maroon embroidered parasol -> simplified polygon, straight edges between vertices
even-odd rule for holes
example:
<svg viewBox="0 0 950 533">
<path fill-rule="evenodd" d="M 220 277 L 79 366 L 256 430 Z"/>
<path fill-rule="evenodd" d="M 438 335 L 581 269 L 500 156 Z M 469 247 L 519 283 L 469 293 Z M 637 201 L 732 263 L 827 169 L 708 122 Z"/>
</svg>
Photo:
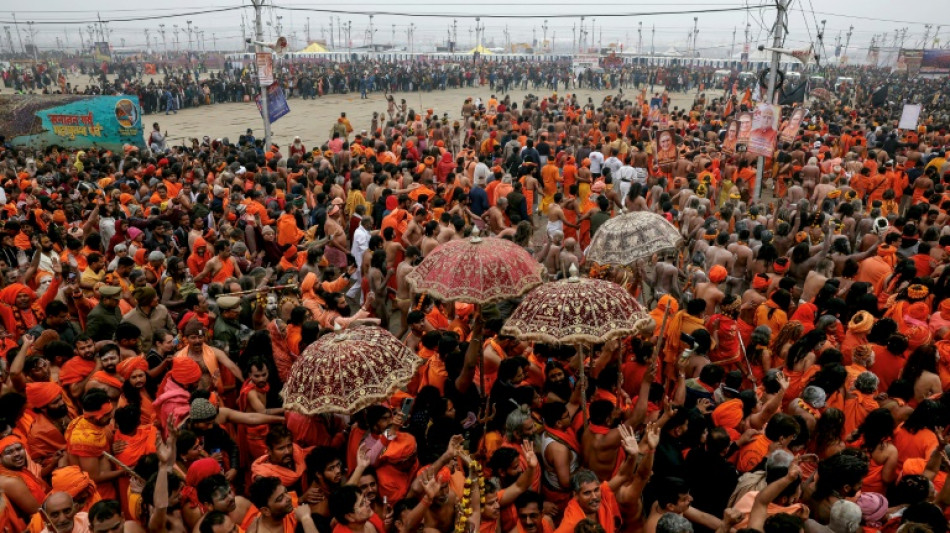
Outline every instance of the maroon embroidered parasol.
<svg viewBox="0 0 950 533">
<path fill-rule="evenodd" d="M 416 293 L 426 293 L 445 301 L 455 301 L 476 304 L 487 304 L 521 296 L 544 281 L 544 267 L 527 252 L 515 243 L 501 238 L 483 238 L 479 236 L 477 230 L 473 230 L 473 236 L 467 239 L 454 240 L 441 245 L 433 250 L 406 278 Z"/>
<path fill-rule="evenodd" d="M 306 348 L 300 358 L 294 363 L 282 392 L 285 407 L 306 415 L 329 413 L 352 414 L 365 407 L 388 399 L 394 391 L 408 383 L 422 360 L 387 330 L 374 326 L 363 326 L 335 332 L 321 338 Z"/>
<path fill-rule="evenodd" d="M 638 320 L 646 317 L 636 299 L 619 285 L 610 281 L 588 278 L 577 278 L 576 267 L 572 266 L 570 279 L 544 284 L 527 294 L 502 328 L 502 333 L 524 340 L 552 344 L 597 344 L 635 333 Z"/>
</svg>

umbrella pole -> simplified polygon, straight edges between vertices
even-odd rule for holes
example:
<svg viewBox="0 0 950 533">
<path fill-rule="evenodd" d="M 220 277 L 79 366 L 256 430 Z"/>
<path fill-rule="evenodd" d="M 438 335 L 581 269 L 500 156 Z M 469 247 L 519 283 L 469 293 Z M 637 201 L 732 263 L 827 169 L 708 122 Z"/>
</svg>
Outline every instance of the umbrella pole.
<svg viewBox="0 0 950 533">
<path fill-rule="evenodd" d="M 587 424 L 587 419 L 586 404 L 587 400 L 586 393 L 586 380 L 585 373 L 586 359 L 583 345 L 575 345 L 580 358 L 579 373 L 579 384 L 581 387 L 581 405 L 580 407 L 582 415 L 582 420 L 585 427 Z"/>
</svg>

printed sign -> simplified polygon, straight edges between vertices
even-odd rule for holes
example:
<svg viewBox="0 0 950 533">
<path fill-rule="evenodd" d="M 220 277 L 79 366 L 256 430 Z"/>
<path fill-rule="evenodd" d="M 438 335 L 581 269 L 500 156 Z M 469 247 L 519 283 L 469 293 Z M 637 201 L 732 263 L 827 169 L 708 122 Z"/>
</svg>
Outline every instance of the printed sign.
<svg viewBox="0 0 950 533">
<path fill-rule="evenodd" d="M 771 157 L 775 149 L 778 136 L 778 128 L 781 111 L 779 106 L 772 105 L 765 103 L 761 103 L 756 106 L 754 111 L 748 147 L 748 153 L 765 157 Z"/>
<path fill-rule="evenodd" d="M 898 126 L 900 129 L 915 130 L 917 129 L 919 117 L 923 107 L 919 104 L 904 104 L 901 117 Z"/>
<path fill-rule="evenodd" d="M 273 57 L 270 52 L 257 52 L 256 55 L 257 70 L 259 86 L 264 87 L 270 87 L 274 82 L 274 76 Z"/>
<path fill-rule="evenodd" d="M 268 108 L 269 122 L 273 123 L 290 112 L 289 106 L 284 93 L 280 85 L 276 83 L 267 88 L 268 102 Z M 262 118 L 263 116 L 263 106 L 260 94 L 258 94 L 255 100 Z"/>
<path fill-rule="evenodd" d="M 81 97 L 66 104 L 48 107 L 35 112 L 35 117 L 40 119 L 39 125 L 40 133 L 16 135 L 11 136 L 10 142 L 14 147 L 39 148 L 55 145 L 67 148 L 103 148 L 111 150 L 121 150 L 125 144 L 145 148 L 142 130 L 141 110 L 137 96 L 119 95 L 121 96 L 95 96 Z"/>
</svg>

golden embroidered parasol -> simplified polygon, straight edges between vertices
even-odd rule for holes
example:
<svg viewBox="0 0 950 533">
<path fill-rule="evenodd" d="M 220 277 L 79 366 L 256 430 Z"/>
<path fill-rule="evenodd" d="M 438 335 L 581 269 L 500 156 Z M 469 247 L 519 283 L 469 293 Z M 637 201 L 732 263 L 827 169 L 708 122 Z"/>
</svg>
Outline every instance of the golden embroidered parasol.
<svg viewBox="0 0 950 533">
<path fill-rule="evenodd" d="M 450 241 L 434 249 L 406 278 L 415 293 L 426 293 L 441 300 L 480 304 L 487 304 L 518 297 L 544 282 L 544 267 L 526 251 L 512 241 L 493 237 L 481 238 L 476 228 L 470 238 Z"/>
<path fill-rule="evenodd" d="M 628 266 L 641 259 L 646 259 L 661 251 L 677 249 L 684 241 L 677 228 L 660 215 L 650 212 L 639 211 L 620 215 L 605 222 L 597 231 L 585 252 L 585 260 L 602 265 Z"/>
<path fill-rule="evenodd" d="M 386 329 L 374 326 L 363 326 L 343 330 L 328 334 L 307 347 L 293 366 L 281 393 L 286 408 L 308 415 L 331 413 L 352 414 L 365 407 L 388 399 L 395 390 L 406 385 L 423 361 Z"/>
</svg>

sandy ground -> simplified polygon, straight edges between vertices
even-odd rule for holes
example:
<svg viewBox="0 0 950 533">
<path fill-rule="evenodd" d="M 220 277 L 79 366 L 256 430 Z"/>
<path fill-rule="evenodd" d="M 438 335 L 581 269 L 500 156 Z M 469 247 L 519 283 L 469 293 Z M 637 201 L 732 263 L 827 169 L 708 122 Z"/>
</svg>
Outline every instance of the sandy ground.
<svg viewBox="0 0 950 533">
<path fill-rule="evenodd" d="M 374 110 L 384 115 L 388 106 L 382 93 L 370 93 L 368 99 L 361 100 L 358 92 L 344 95 L 331 95 L 313 100 L 292 99 L 288 101 L 290 112 L 272 125 L 272 140 L 280 146 L 286 146 L 298 135 L 308 149 L 328 141 L 330 128 L 342 112 L 346 113 L 356 131 L 369 128 Z M 232 143 L 250 127 L 258 138 L 263 137 L 263 122 L 255 104 L 250 102 L 217 104 L 180 110 L 176 115 L 155 114 L 142 117 L 146 133 L 151 130 L 151 123 L 158 122 L 162 131 L 168 131 L 169 141 L 178 144 L 183 139 L 207 135 L 213 138 L 228 137 Z M 470 88 L 424 93 L 395 93 L 397 104 L 404 97 L 409 108 L 419 112 L 431 108 L 439 116 L 448 111 L 451 120 L 457 119 L 466 97 L 481 97 L 485 102 L 493 93 L 486 87 Z M 578 90 L 579 102 L 590 97 L 599 104 L 605 96 L 617 93 L 606 91 Z M 690 106 L 695 94 L 676 93 L 672 97 L 673 105 Z M 513 101 L 520 105 L 524 97 L 533 91 L 519 91 L 510 92 Z M 539 91 L 534 94 L 547 95 L 549 91 Z"/>
</svg>

